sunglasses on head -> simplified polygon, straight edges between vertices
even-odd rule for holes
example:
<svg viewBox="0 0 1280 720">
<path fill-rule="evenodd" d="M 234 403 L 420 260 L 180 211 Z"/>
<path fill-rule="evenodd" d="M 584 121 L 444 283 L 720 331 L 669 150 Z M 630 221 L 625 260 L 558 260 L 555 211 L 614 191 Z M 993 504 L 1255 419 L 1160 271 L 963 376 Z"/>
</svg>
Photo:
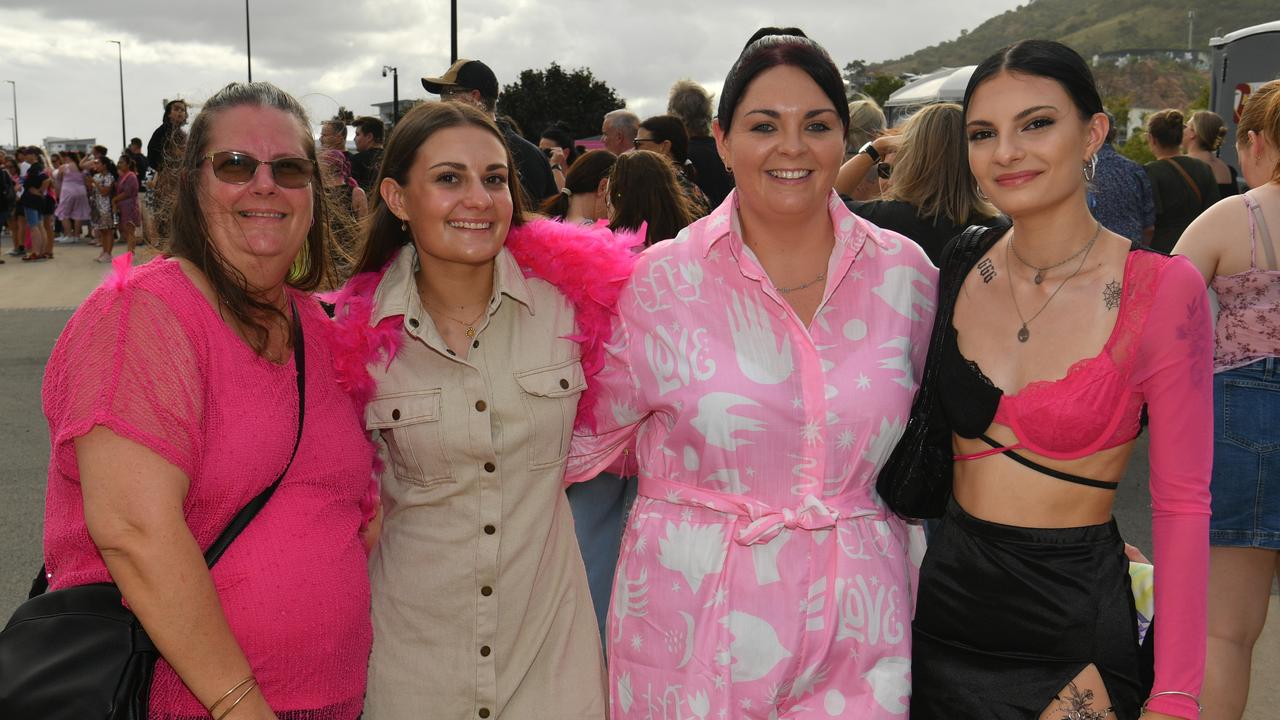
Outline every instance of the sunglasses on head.
<svg viewBox="0 0 1280 720">
<path fill-rule="evenodd" d="M 210 152 L 203 157 L 210 161 L 214 176 L 221 181 L 231 184 L 245 184 L 252 181 L 260 164 L 269 165 L 276 184 L 283 188 L 298 189 L 309 185 L 313 176 L 315 165 L 310 159 L 299 157 L 285 157 L 267 161 L 263 161 L 245 153 L 233 151 Z"/>
<path fill-rule="evenodd" d="M 892 175 L 893 166 L 886 162 L 879 162 L 876 166 L 876 171 L 879 178 L 884 179 L 890 179 Z"/>
</svg>

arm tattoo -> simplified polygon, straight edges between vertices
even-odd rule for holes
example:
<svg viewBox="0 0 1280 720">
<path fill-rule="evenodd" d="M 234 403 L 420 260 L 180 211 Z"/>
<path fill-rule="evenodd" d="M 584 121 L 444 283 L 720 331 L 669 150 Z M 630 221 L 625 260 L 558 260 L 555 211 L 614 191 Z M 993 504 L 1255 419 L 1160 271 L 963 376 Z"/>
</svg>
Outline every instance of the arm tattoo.
<svg viewBox="0 0 1280 720">
<path fill-rule="evenodd" d="M 1107 310 L 1112 310 L 1117 308 L 1120 304 L 1122 287 L 1119 282 L 1113 279 L 1104 286 L 1103 293 L 1103 298 L 1104 304 Z"/>
<path fill-rule="evenodd" d="M 977 267 L 985 284 L 989 284 L 997 275 L 996 270 L 990 258 L 981 260 Z"/>
<path fill-rule="evenodd" d="M 1100 710 L 1093 708 L 1094 696 L 1093 690 L 1087 689 L 1082 692 L 1072 681 L 1064 691 L 1055 698 L 1058 702 L 1058 710 L 1062 712 L 1062 720 L 1104 720 L 1115 711 L 1110 707 Z"/>
</svg>

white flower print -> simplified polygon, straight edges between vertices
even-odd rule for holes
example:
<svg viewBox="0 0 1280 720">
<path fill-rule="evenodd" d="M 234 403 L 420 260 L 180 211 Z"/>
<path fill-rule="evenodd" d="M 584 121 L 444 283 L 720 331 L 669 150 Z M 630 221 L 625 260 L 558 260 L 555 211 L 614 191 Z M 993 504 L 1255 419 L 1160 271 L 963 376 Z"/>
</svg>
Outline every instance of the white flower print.
<svg viewBox="0 0 1280 720">
<path fill-rule="evenodd" d="M 659 562 L 665 568 L 682 574 L 694 592 L 698 592 L 706 575 L 721 572 L 727 552 L 723 524 L 697 525 L 682 521 L 678 526 L 668 520 L 665 535 L 659 541 Z"/>
</svg>

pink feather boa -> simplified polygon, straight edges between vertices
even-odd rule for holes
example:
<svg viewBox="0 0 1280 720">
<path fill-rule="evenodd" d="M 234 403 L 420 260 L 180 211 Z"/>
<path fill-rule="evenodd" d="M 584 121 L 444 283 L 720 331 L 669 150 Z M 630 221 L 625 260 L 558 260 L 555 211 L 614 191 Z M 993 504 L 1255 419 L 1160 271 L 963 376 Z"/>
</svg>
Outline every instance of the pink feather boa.
<svg viewBox="0 0 1280 720">
<path fill-rule="evenodd" d="M 605 364 L 604 346 L 612 333 L 612 322 L 621 289 L 630 276 L 636 260 L 635 250 L 643 243 L 644 231 L 613 233 L 602 223 L 592 226 L 569 225 L 549 220 L 535 220 L 510 229 L 506 244 L 525 276 L 538 278 L 553 284 L 575 308 L 575 335 L 568 337 L 581 345 L 581 361 L 588 383 L 579 403 L 575 427 L 594 429 L 594 409 L 599 393 L 591 379 Z M 375 363 L 391 364 L 403 341 L 402 316 L 387 317 L 372 327 L 373 297 L 384 273 L 384 269 L 355 276 L 342 288 L 328 297 L 335 304 L 335 326 L 333 330 L 334 359 L 338 382 L 362 410 L 372 398 L 377 388 L 368 368 Z"/>
</svg>

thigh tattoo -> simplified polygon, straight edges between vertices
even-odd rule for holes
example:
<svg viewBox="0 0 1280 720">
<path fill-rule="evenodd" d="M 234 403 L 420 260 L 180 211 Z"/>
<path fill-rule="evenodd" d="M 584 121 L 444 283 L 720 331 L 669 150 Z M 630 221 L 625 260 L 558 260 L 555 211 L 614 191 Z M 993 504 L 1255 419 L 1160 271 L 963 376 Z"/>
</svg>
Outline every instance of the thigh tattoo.
<svg viewBox="0 0 1280 720">
<path fill-rule="evenodd" d="M 1113 708 L 1097 709 L 1093 708 L 1094 694 L 1092 689 L 1080 690 L 1074 682 L 1070 682 L 1064 692 L 1055 697 L 1058 702 L 1057 711 L 1061 712 L 1061 720 L 1104 720 L 1115 712 Z"/>
</svg>

